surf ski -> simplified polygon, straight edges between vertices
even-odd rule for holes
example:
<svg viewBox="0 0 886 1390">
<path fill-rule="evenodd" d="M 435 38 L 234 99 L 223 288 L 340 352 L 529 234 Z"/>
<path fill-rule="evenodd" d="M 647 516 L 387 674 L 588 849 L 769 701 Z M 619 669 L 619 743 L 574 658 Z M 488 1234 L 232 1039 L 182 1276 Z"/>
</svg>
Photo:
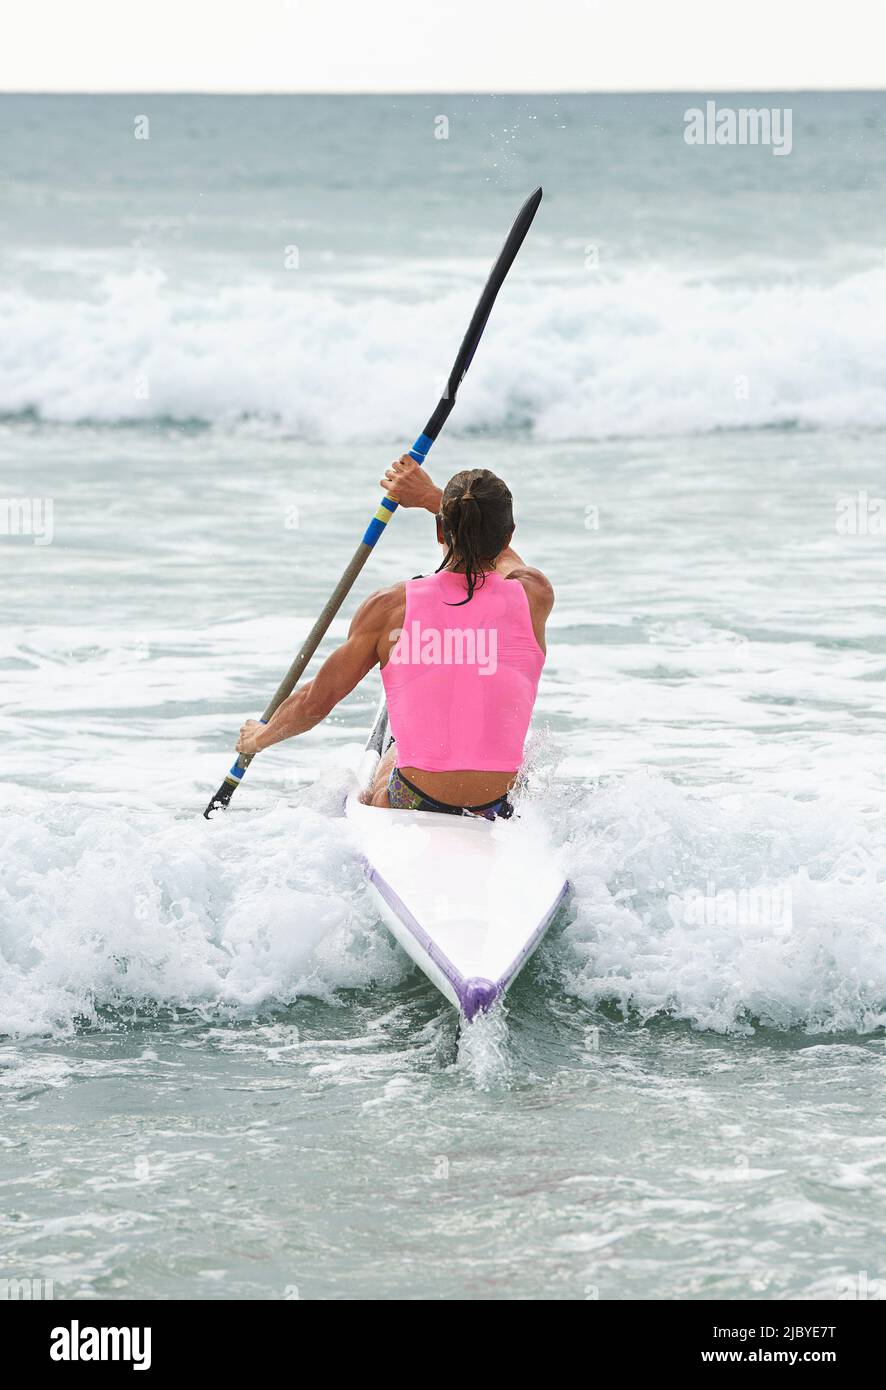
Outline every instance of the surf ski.
<svg viewBox="0 0 886 1390">
<path fill-rule="evenodd" d="M 390 742 L 387 712 L 383 700 L 358 770 L 357 784 L 348 797 L 345 814 L 383 920 L 405 952 L 467 1021 L 503 997 L 541 941 L 569 889 L 548 836 L 535 814 L 503 820 L 366 806 L 359 797 L 372 784 L 376 768 Z"/>
</svg>

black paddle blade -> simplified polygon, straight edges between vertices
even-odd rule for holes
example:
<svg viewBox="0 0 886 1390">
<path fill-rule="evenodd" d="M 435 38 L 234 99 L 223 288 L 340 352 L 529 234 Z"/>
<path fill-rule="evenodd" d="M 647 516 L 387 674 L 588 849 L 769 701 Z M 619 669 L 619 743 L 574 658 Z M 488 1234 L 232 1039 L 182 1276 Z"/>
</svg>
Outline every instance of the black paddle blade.
<svg viewBox="0 0 886 1390">
<path fill-rule="evenodd" d="M 210 819 L 214 811 L 226 809 L 238 784 L 233 778 L 226 778 L 206 808 L 203 814 L 204 818 Z"/>
<path fill-rule="evenodd" d="M 453 408 L 459 386 L 471 363 L 498 293 L 525 238 L 535 216 L 543 196 L 542 187 L 538 187 L 526 200 L 519 211 L 490 274 L 476 307 L 448 379 L 446 391 L 424 429 L 424 434 L 434 441 Z"/>
</svg>

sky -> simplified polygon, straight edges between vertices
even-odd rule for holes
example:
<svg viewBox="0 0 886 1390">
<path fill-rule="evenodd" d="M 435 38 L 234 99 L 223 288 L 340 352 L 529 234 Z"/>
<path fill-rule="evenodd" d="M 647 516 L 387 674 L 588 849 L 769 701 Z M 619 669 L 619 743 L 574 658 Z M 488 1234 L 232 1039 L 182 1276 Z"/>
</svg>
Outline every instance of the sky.
<svg viewBox="0 0 886 1390">
<path fill-rule="evenodd" d="M 146 0 L 139 6 L 120 0 L 14 0 L 5 7 L 0 65 L 0 91 L 436 92 L 541 91 L 737 91 L 821 88 L 880 88 L 886 85 L 886 2 L 879 0 L 707 0 Z"/>
</svg>

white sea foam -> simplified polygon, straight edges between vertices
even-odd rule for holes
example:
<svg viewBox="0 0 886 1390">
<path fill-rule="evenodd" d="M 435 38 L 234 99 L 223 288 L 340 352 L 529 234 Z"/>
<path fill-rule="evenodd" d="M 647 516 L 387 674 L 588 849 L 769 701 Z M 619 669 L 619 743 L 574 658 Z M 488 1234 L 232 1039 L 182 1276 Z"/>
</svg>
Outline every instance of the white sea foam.
<svg viewBox="0 0 886 1390">
<path fill-rule="evenodd" d="M 886 1024 L 886 956 L 883 951 L 886 910 L 886 825 L 881 814 L 835 804 L 834 800 L 801 801 L 767 792 L 740 792 L 720 799 L 693 795 L 665 780 L 637 773 L 599 789 L 559 813 L 574 846 L 575 918 L 564 935 L 563 978 L 568 990 L 590 1005 L 610 1000 L 626 1013 L 644 1020 L 663 1013 L 718 1032 L 751 1032 L 756 1023 L 779 1029 L 801 1028 L 810 1032 L 871 1031 Z M 791 891 L 792 919 L 687 922 L 674 914 L 672 895 L 704 888 L 711 879 L 733 890 L 771 884 Z"/>
<path fill-rule="evenodd" d="M 171 820 L 166 815 L 127 814 L 29 796 L 26 819 L 10 810 L 0 820 L 0 1033 L 25 1034 L 69 1031 L 79 1020 L 96 1023 L 100 1009 L 147 1012 L 160 1006 L 247 1014 L 306 994 L 328 999 L 335 989 L 398 980 L 407 970 L 385 933 L 378 931 L 363 890 L 359 867 L 346 844 L 342 824 L 309 810 L 284 808 L 236 821 Z"/>
<path fill-rule="evenodd" d="M 422 423 L 437 398 L 475 299 L 476 287 L 452 288 L 433 300 L 433 315 L 414 289 L 398 295 L 305 276 L 287 292 L 256 280 L 172 289 L 162 272 L 148 268 L 100 274 L 69 298 L 36 297 L 19 288 L 0 295 L 0 413 L 36 412 L 43 419 L 63 422 L 173 419 L 229 426 L 245 421 L 311 440 L 399 436 L 407 419 Z M 528 429 L 551 440 L 686 433 L 761 426 L 886 427 L 886 342 L 880 329 L 886 308 L 886 270 L 878 268 L 826 282 L 811 279 L 752 285 L 695 278 L 684 272 L 640 267 L 618 277 L 587 274 L 512 287 L 500 303 L 451 427 L 460 430 Z"/>
<path fill-rule="evenodd" d="M 0 820 L 0 1034 L 68 1033 L 81 1020 L 95 1024 L 106 1009 L 145 1016 L 160 1007 L 251 1017 L 306 995 L 335 1002 L 340 989 L 377 987 L 381 1005 L 412 969 L 380 923 L 340 819 L 280 803 L 274 809 L 206 823 L 200 817 L 172 822 L 166 814 L 92 806 L 35 792 L 8 804 Z M 883 950 L 886 847 L 882 821 L 848 809 L 837 819 L 832 806 L 753 792 L 718 802 L 662 780 L 637 773 L 571 798 L 554 784 L 543 795 L 564 842 L 573 895 L 564 929 L 556 931 L 545 955 L 569 996 L 590 1010 L 608 1000 L 636 1018 L 669 1015 L 718 1032 L 748 1031 L 755 1020 L 777 1029 L 866 1032 L 886 1024 L 886 955 Z M 787 882 L 794 898 L 790 930 L 778 922 L 743 925 L 680 924 L 669 910 L 669 896 L 725 872 L 736 886 Z M 462 1064 L 483 1073 L 498 1046 L 491 1023 L 465 1042 Z M 545 969 L 545 989 L 558 988 Z"/>
</svg>

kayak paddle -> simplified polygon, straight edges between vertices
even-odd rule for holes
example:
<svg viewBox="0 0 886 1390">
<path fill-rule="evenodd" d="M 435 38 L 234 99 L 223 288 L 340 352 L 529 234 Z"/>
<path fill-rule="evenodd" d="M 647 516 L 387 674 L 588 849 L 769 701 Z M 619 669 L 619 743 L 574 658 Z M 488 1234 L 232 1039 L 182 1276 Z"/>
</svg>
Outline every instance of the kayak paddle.
<svg viewBox="0 0 886 1390">
<path fill-rule="evenodd" d="M 498 293 L 530 227 L 542 198 L 542 188 L 538 187 L 529 197 L 519 211 L 483 290 L 452 368 L 444 392 L 428 422 L 409 452 L 414 460 L 421 465 L 454 407 L 458 388 L 470 365 Z M 386 495 L 380 504 L 351 560 L 263 714 L 261 722 L 267 723 L 282 702 L 289 697 L 324 636 L 398 505 Z M 208 820 L 213 811 L 227 807 L 254 755 L 240 754 L 203 814 Z"/>
</svg>

